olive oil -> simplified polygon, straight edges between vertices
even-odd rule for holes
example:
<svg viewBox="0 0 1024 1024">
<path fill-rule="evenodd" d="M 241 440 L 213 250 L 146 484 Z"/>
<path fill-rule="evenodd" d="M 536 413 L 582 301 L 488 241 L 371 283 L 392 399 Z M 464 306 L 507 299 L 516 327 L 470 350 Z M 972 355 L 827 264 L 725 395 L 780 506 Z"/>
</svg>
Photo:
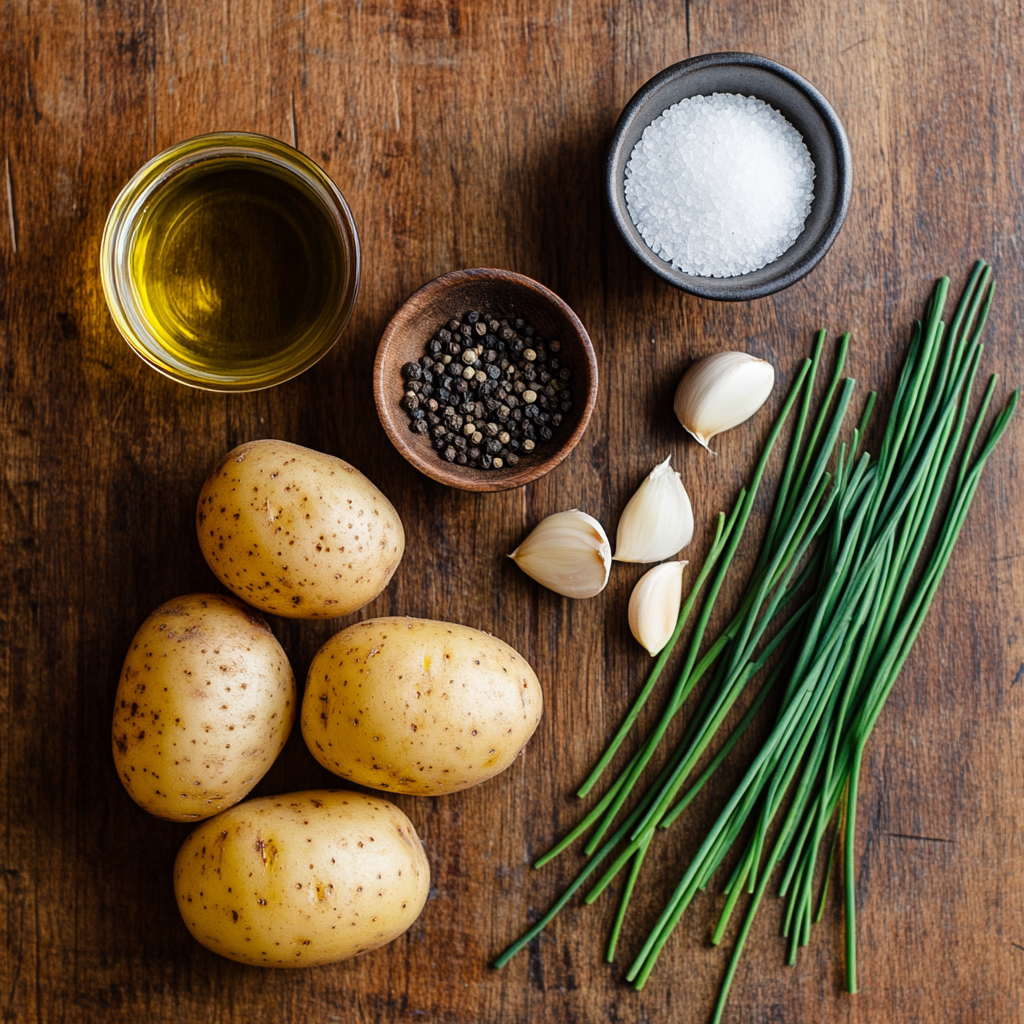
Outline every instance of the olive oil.
<svg viewBox="0 0 1024 1024">
<path fill-rule="evenodd" d="M 182 142 L 149 161 L 123 189 L 108 217 L 100 256 L 104 290 L 117 327 L 140 356 L 163 373 L 186 384 L 218 390 L 249 390 L 274 385 L 311 366 L 333 345 L 351 313 L 358 287 L 359 249 L 355 226 L 343 197 L 324 172 L 301 153 L 275 140 L 245 133 L 218 133 Z"/>
<path fill-rule="evenodd" d="M 295 348 L 308 345 L 320 319 L 330 310 L 330 296 L 340 288 L 345 254 L 324 209 L 299 184 L 254 161 L 228 162 L 221 166 L 200 165 L 183 171 L 157 195 L 139 219 L 131 250 L 130 271 L 144 317 L 166 351 L 184 363 L 209 372 L 237 371 L 290 358 Z"/>
</svg>

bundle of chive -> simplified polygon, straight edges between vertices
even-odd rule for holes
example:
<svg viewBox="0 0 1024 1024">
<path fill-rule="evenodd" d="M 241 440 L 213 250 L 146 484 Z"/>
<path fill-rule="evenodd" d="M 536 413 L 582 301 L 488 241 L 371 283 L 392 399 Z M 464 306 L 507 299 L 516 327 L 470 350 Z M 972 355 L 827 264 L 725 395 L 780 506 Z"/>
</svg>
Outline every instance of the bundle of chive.
<svg viewBox="0 0 1024 1024">
<path fill-rule="evenodd" d="M 701 594 L 707 589 L 676 685 L 658 722 L 592 810 L 534 866 L 541 867 L 590 830 L 585 867 L 547 914 L 494 962 L 498 969 L 544 929 L 597 868 L 615 855 L 585 899 L 589 905 L 629 866 L 606 957 L 611 961 L 643 860 L 658 829 L 670 827 L 722 763 L 770 694 L 778 706 L 770 732 L 710 830 L 628 972 L 627 979 L 642 988 L 675 926 L 697 892 L 705 889 L 742 834 L 749 837 L 725 886 L 727 900 L 712 941 L 719 945 L 742 891 L 751 895 L 712 1017 L 720 1021 L 744 943 L 775 867 L 784 865 L 779 892 L 788 900 L 784 928 L 791 962 L 809 939 L 816 865 L 829 846 L 817 917 L 821 914 L 840 835 L 844 857 L 847 988 L 856 992 L 854 845 L 858 777 L 865 744 L 926 615 L 964 521 L 987 460 L 1013 415 L 1020 393 L 1014 390 L 976 456 L 972 456 L 997 382 L 993 374 L 964 447 L 960 445 L 983 346 L 978 342 L 992 299 L 991 269 L 981 261 L 974 268 L 948 330 L 942 319 L 949 279 L 938 281 L 922 322 L 916 323 L 877 459 L 858 451 L 877 396 L 872 392 L 849 443 L 838 441 L 856 383 L 841 377 L 849 336 L 839 342 L 834 374 L 805 441 L 825 333 L 819 333 L 812 357 L 803 364 L 752 477 L 729 516 L 719 513 L 714 541 L 668 643 L 615 737 L 578 793 L 588 795 L 632 730 Z M 765 539 L 736 614 L 718 637 L 705 646 L 707 624 L 748 520 L 773 446 L 798 402 L 797 420 Z M 708 671 L 712 678 L 681 740 L 621 823 L 615 823 L 688 696 Z M 689 778 L 735 703 L 768 670 L 748 708 L 699 777 Z"/>
</svg>

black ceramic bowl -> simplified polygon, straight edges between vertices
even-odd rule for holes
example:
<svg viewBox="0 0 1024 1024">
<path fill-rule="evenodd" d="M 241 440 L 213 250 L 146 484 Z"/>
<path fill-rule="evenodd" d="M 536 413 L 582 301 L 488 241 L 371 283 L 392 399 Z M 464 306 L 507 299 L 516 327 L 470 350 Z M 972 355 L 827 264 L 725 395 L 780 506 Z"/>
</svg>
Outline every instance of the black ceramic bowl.
<svg viewBox="0 0 1024 1024">
<path fill-rule="evenodd" d="M 813 86 L 789 69 L 766 58 L 752 54 L 725 52 L 698 56 L 670 66 L 648 81 L 631 99 L 617 121 L 607 162 L 607 195 L 616 225 L 631 250 L 651 269 L 672 284 L 694 295 L 719 300 L 750 300 L 772 294 L 802 279 L 822 258 L 836 238 L 849 208 L 852 181 L 849 143 L 839 119 L 827 101 Z M 791 247 L 777 259 L 758 270 L 729 278 L 700 277 L 681 272 L 655 254 L 646 244 L 629 216 L 624 193 L 625 169 L 634 148 L 646 127 L 671 105 L 694 95 L 709 95 L 716 92 L 758 97 L 780 112 L 802 135 L 815 165 L 814 200 L 803 230 Z"/>
</svg>

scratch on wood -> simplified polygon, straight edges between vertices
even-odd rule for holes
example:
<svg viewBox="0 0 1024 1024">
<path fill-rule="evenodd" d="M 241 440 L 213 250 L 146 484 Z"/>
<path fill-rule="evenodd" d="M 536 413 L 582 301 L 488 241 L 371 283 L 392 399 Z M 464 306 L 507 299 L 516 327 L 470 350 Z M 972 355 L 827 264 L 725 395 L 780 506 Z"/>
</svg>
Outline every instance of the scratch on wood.
<svg viewBox="0 0 1024 1024">
<path fill-rule="evenodd" d="M 687 47 L 688 56 L 692 56 L 691 35 L 691 0 L 686 0 L 685 7 L 685 20 Z"/>
<path fill-rule="evenodd" d="M 1019 552 L 1013 554 L 1001 556 L 995 556 L 990 560 L 994 562 L 1011 561 L 1024 557 L 1024 553 Z"/>
<path fill-rule="evenodd" d="M 1024 662 L 1022 662 L 1014 678 L 1011 683 L 1011 686 L 1013 686 L 1020 682 L 1024 677 Z"/>
<path fill-rule="evenodd" d="M 9 219 L 9 225 L 11 236 L 13 250 L 16 255 L 18 249 L 16 223 L 12 182 L 11 176 L 9 155 L 5 155 L 5 168 L 6 190 Z"/>
<path fill-rule="evenodd" d="M 874 37 L 865 37 L 846 47 L 840 51 L 840 55 L 841 55 L 856 47 L 857 47 L 871 40 Z"/>
<path fill-rule="evenodd" d="M 293 148 L 298 149 L 297 127 L 294 96 L 294 90 L 292 90 L 291 95 L 290 115 L 292 144 Z"/>
<path fill-rule="evenodd" d="M 909 834 L 887 832 L 884 834 L 892 838 L 916 840 L 920 841 L 955 844 L 956 840 L 944 838 L 931 837 Z"/>
<path fill-rule="evenodd" d="M 124 409 L 136 382 L 141 368 L 141 364 L 136 367 L 135 373 L 114 415 L 109 424 L 108 429 L 112 429 L 120 417 Z"/>
<path fill-rule="evenodd" d="M 1024 945 L 1019 944 L 1011 941 L 1010 944 L 1014 947 L 1019 950 L 1024 951 Z"/>
</svg>

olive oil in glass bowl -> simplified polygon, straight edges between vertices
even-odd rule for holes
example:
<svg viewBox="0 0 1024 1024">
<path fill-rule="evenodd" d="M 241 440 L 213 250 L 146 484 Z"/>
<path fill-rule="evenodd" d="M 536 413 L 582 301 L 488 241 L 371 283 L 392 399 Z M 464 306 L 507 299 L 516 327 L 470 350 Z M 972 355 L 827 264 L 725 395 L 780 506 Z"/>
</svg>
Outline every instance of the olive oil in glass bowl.
<svg viewBox="0 0 1024 1024">
<path fill-rule="evenodd" d="M 310 367 L 334 345 L 351 314 L 359 284 L 359 245 L 354 221 L 341 193 L 322 170 L 302 154 L 279 141 L 252 134 L 231 132 L 200 136 L 167 149 L 140 169 L 120 194 L 109 214 L 102 241 L 101 272 L 106 299 L 121 334 L 146 362 L 172 379 L 201 389 L 253 391 L 280 383 Z"/>
</svg>

